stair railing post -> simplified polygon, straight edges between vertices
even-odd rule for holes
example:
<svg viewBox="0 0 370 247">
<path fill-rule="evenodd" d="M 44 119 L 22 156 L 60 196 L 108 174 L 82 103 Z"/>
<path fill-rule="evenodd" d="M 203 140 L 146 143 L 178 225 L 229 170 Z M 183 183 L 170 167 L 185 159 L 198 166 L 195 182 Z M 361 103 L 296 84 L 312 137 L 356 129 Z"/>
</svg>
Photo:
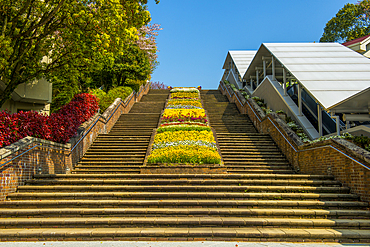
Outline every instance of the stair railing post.
<svg viewBox="0 0 370 247">
<path fill-rule="evenodd" d="M 299 114 L 297 115 L 301 116 L 303 115 L 302 112 L 302 87 L 300 83 L 298 83 L 298 100 Z"/>
<path fill-rule="evenodd" d="M 318 118 L 318 122 L 319 136 L 321 137 L 323 135 L 322 126 L 322 108 L 320 104 L 317 104 Z"/>
<path fill-rule="evenodd" d="M 287 94 L 286 79 L 286 71 L 284 67 L 283 68 L 283 82 L 284 96 L 288 95 Z"/>
</svg>

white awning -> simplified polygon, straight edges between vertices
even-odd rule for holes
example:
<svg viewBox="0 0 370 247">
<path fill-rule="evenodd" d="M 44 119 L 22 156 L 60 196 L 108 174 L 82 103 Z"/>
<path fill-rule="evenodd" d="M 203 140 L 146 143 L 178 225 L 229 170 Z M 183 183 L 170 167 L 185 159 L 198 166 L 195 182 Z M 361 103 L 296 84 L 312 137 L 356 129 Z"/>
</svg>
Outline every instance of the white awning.
<svg viewBox="0 0 370 247">
<path fill-rule="evenodd" d="M 263 43 L 251 63 L 245 75 L 245 78 L 255 74 L 253 67 L 262 65 L 262 56 L 269 56 L 273 55 L 278 62 L 282 65 L 299 81 L 309 94 L 313 97 L 327 110 L 334 110 L 338 112 L 340 104 L 350 100 L 360 99 L 354 96 L 359 94 L 370 87 L 370 60 L 362 55 L 338 43 Z M 368 98 L 361 96 L 365 101 L 360 104 L 358 108 L 363 108 L 365 104 L 370 106 L 370 94 Z M 349 105 L 357 105 L 353 103 Z M 351 110 L 356 111 L 356 109 Z"/>
<path fill-rule="evenodd" d="M 249 65 L 256 53 L 256 51 L 229 51 L 224 63 L 223 68 L 223 69 L 227 69 L 229 68 L 228 66 L 229 62 L 233 61 L 241 77 L 243 77 Z"/>
</svg>

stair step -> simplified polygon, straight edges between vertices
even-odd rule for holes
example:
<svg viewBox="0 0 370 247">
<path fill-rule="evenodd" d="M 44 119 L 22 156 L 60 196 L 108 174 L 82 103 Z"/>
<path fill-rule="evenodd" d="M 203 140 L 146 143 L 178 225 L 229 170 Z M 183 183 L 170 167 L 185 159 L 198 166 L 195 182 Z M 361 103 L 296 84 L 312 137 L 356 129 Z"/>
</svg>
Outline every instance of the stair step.
<svg viewBox="0 0 370 247">
<path fill-rule="evenodd" d="M 15 229 L 3 229 L 0 232 L 0 240 L 6 241 L 10 238 L 20 239 L 29 238 L 40 241 L 51 240 L 55 241 L 65 238 L 71 240 L 90 239 L 94 240 L 99 239 L 130 240 L 135 240 L 150 241 L 154 239 L 179 240 L 187 240 L 192 241 L 196 239 L 228 240 L 233 239 L 242 241 L 246 239 L 258 241 L 261 239 L 276 241 L 276 239 L 285 239 L 300 240 L 306 242 L 321 240 L 336 241 L 350 239 L 353 243 L 353 240 L 369 242 L 370 236 L 369 230 L 360 230 L 336 228 L 328 229 L 315 229 L 299 228 L 295 229 L 285 228 L 273 229 L 257 227 L 231 228 L 216 227 L 206 228 L 197 227 L 187 228 L 141 228 L 136 227 L 132 228 L 91 228 L 87 229 L 81 228 L 50 228 L 34 229 L 31 231 Z"/>
<path fill-rule="evenodd" d="M 215 199 L 224 199 L 229 198 L 242 200 L 240 199 L 278 200 L 291 200 L 295 199 L 306 200 L 346 200 L 357 200 L 358 196 L 346 193 L 345 194 L 335 193 L 290 193 L 270 192 L 258 193 L 226 192 L 221 193 L 213 192 L 72 192 L 54 192 L 48 193 L 38 192 L 40 193 L 32 192 L 23 192 L 21 193 L 13 193 L 8 195 L 9 200 L 23 200 L 27 199 L 38 200 L 50 199 L 54 200 L 77 199 L 90 199 L 94 198 L 95 200 L 110 199 L 117 199 L 121 200 L 126 198 L 135 199 L 152 199 L 156 198 L 165 199 L 169 198 L 173 199 L 177 198 L 202 199 L 210 198 Z"/>
<path fill-rule="evenodd" d="M 327 217 L 336 219 L 340 217 L 360 217 L 361 219 L 365 219 L 369 218 L 370 214 L 369 210 L 335 210 L 313 209 L 290 209 L 268 208 L 261 209 L 249 208 L 37 208 L 35 209 L 2 209 L 0 213 L 0 217 L 7 217 L 18 216 L 18 218 L 13 221 L 22 221 L 21 217 L 30 217 L 49 216 L 62 218 L 68 216 L 75 216 L 84 217 L 93 215 L 108 216 L 138 216 L 142 215 L 153 216 L 161 216 L 165 215 L 182 216 L 190 215 L 193 216 L 198 215 L 202 217 L 215 215 L 222 216 L 236 216 L 240 217 L 267 216 L 279 217 L 283 218 L 290 217 L 307 217 L 320 218 Z M 9 223 L 4 219 L 0 219 L 0 226 Z M 370 221 L 370 220 L 367 220 L 367 227 Z"/>
<path fill-rule="evenodd" d="M 12 207 L 13 208 L 24 208 L 59 207 L 93 207 L 91 208 L 100 207 L 108 208 L 121 207 L 231 207 L 235 208 L 244 207 L 254 207 L 263 208 L 267 207 L 288 208 L 337 208 L 361 208 L 365 209 L 370 203 L 354 201 L 345 201 L 301 200 L 240 200 L 210 199 L 206 200 L 202 199 L 196 200 L 191 199 L 181 200 L 173 200 L 169 199 L 165 200 L 131 200 L 133 199 L 125 200 L 91 200 L 87 199 L 83 200 L 75 199 L 77 200 L 70 200 L 33 200 L 11 201 L 0 201 L 0 208 Z"/>
<path fill-rule="evenodd" d="M 193 185 L 211 185 L 215 184 L 219 185 L 221 184 L 230 185 L 251 185 L 255 184 L 262 185 L 316 185 L 325 185 L 340 186 L 340 182 L 333 180 L 290 180 L 282 179 L 278 180 L 266 179 L 251 180 L 233 179 L 224 179 L 226 180 L 218 179 L 211 180 L 207 179 L 158 179 L 115 179 L 83 179 L 85 180 L 69 178 L 64 180 L 56 179 L 34 179 L 29 181 L 30 184 L 44 184 L 48 185 L 55 184 L 71 184 L 75 185 L 82 184 L 96 184 L 100 185 L 117 184 L 123 185 L 138 184 L 142 185 L 149 184 L 161 185 L 165 184 L 186 185 L 190 184 Z"/>
<path fill-rule="evenodd" d="M 328 175 L 319 175 L 297 174 L 260 174 L 245 174 L 241 175 L 235 174 L 140 174 L 134 175 L 114 174 L 104 175 L 104 178 L 122 178 L 141 179 L 145 179 L 152 178 L 150 179 L 162 178 L 171 179 L 169 178 L 178 179 L 197 179 L 201 178 L 206 179 L 300 179 L 331 180 L 335 177 Z M 88 178 L 97 178 L 101 176 L 97 175 L 84 175 L 62 174 L 35 174 L 33 178 L 44 179 L 58 179 L 81 178 L 85 179 Z"/>
<path fill-rule="evenodd" d="M 16 228 L 31 227 L 34 229 L 51 227 L 56 225 L 62 228 L 76 227 L 83 228 L 87 226 L 111 227 L 126 228 L 134 226 L 141 227 L 165 226 L 169 228 L 181 226 L 200 227 L 224 227 L 259 227 L 263 228 L 274 227 L 289 227 L 294 229 L 304 227 L 309 229 L 314 227 L 319 229 L 327 227 L 352 228 L 361 227 L 370 228 L 370 220 L 364 219 L 336 219 L 332 220 L 326 219 L 307 219 L 291 218 L 287 220 L 286 218 L 275 218 L 261 217 L 257 218 L 237 217 L 239 218 L 231 217 L 189 217 L 185 216 L 179 217 L 117 217 L 111 216 L 102 218 L 86 217 L 66 217 L 42 219 L 36 218 L 24 218 L 18 219 L 4 218 L 0 218 L 0 228 L 3 229 L 10 225 Z"/>
<path fill-rule="evenodd" d="M 216 186 L 208 185 L 184 185 L 180 186 L 174 185 L 104 185 L 100 186 L 80 185 L 46 185 L 42 186 L 30 185 L 26 185 L 22 186 L 19 186 L 17 192 L 44 191 L 46 192 L 51 191 L 120 191 L 169 191 L 167 192 L 176 191 L 242 191 L 246 193 L 251 191 L 269 192 L 289 192 L 308 193 L 312 192 L 323 193 L 344 193 L 349 192 L 349 187 L 340 187 L 322 186 L 318 187 L 308 186 L 275 186 L 271 185 L 267 186 L 254 186 L 252 185 L 248 186 L 244 185 L 236 186 L 230 185 L 226 186 L 220 185 Z"/>
</svg>

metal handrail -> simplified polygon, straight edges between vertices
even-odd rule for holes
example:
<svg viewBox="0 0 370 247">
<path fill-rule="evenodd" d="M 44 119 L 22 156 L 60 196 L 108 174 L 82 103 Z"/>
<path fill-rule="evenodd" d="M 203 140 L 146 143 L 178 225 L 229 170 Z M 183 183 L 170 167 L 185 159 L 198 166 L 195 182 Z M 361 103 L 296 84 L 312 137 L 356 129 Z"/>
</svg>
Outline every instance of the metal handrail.
<svg viewBox="0 0 370 247">
<path fill-rule="evenodd" d="M 261 121 L 261 120 L 256 113 L 253 108 L 247 100 L 247 103 L 250 108 L 253 112 L 259 121 L 260 123 Z"/>
<path fill-rule="evenodd" d="M 0 165 L 0 169 L 10 162 L 26 153 L 37 147 L 42 147 L 42 144 L 38 144 L 34 146 L 25 151 L 9 160 L 4 163 Z M 62 148 L 46 147 L 51 149 L 60 150 L 66 152 L 70 152 L 69 150 L 61 149 Z"/>
<path fill-rule="evenodd" d="M 223 84 L 223 82 L 220 82 L 220 86 L 222 87 L 222 90 L 225 90 Z"/>
<path fill-rule="evenodd" d="M 282 136 L 288 143 L 293 149 L 296 153 L 304 152 L 307 151 L 312 150 L 319 149 L 327 147 L 331 147 L 332 148 L 338 152 L 339 152 L 348 158 L 364 167 L 365 168 L 369 170 L 370 170 L 370 168 L 366 166 L 360 162 L 348 155 L 336 148 L 331 145 L 327 146 L 328 145 L 324 146 L 316 147 L 303 150 L 298 150 L 298 152 L 287 138 L 286 138 L 272 121 L 270 118 L 268 118 L 269 120 L 274 126 Z"/>
<path fill-rule="evenodd" d="M 283 135 L 279 129 L 272 121 L 268 116 L 269 121 L 271 122 L 281 135 L 288 143 L 293 149 L 295 152 L 300 152 L 298 151 L 294 148 L 294 147 L 285 136 L 286 135 Z"/>
<path fill-rule="evenodd" d="M 98 116 L 94 123 L 92 125 L 88 130 L 78 141 L 71 149 L 72 150 L 63 150 L 64 151 L 71 153 L 73 152 L 73 151 L 76 147 L 85 137 L 91 130 L 96 124 L 101 117 L 102 116 Z M 14 157 L 8 161 L 0 165 L 0 168 L 4 167 L 6 165 L 15 159 L 32 150 L 37 147 L 43 146 L 39 144 L 36 145 L 30 148 L 18 155 Z M 122 104 L 122 101 L 120 101 L 118 105 L 117 105 L 115 109 L 107 120 L 107 122 L 109 121 L 114 114 L 118 108 L 118 106 Z M 126 107 L 132 99 L 135 94 L 135 91 L 133 91 L 133 93 L 131 97 L 126 101 L 124 107 Z M 47 147 L 49 148 L 59 150 L 61 150 L 63 149 L 59 149 L 51 147 Z"/>
<path fill-rule="evenodd" d="M 232 96 L 231 93 L 230 93 L 228 88 L 226 86 L 226 91 L 227 91 L 231 99 Z"/>
<path fill-rule="evenodd" d="M 236 93 L 234 92 L 235 97 L 236 97 L 239 102 L 241 106 L 245 106 L 244 105 L 241 101 Z"/>
<path fill-rule="evenodd" d="M 38 145 L 40 144 L 36 145 L 29 149 L 23 152 L 15 157 L 14 157 L 8 161 L 0 165 L 0 168 L 4 167 L 6 165 L 15 159 L 30 151 L 35 148 L 41 145 Z"/>
<path fill-rule="evenodd" d="M 369 170 L 370 170 L 370 168 L 366 166 L 360 162 L 348 155 L 336 148 L 331 145 L 327 146 L 323 146 L 307 149 L 303 150 L 299 150 L 297 151 L 288 139 L 282 133 L 279 129 L 272 121 L 269 116 L 268 118 L 269 120 L 273 125 L 276 129 L 286 141 L 292 148 L 296 153 L 317 149 L 328 147 L 332 148 L 338 152 L 342 154 L 353 161 L 359 164 L 363 167 Z M 258 116 L 248 101 L 247 102 L 247 103 L 249 107 L 253 112 L 259 121 L 261 122 L 260 118 Z M 238 97 L 234 91 L 234 94 L 238 100 L 241 105 L 244 106 L 240 101 Z M 223 83 L 220 83 L 221 87 L 223 87 L 222 84 Z"/>
</svg>

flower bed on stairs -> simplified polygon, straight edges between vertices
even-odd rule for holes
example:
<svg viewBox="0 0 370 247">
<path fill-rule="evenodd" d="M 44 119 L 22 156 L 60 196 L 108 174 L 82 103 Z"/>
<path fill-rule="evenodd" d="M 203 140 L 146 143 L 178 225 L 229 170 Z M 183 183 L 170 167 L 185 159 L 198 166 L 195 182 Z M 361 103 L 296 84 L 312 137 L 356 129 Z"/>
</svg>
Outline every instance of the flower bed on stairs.
<svg viewBox="0 0 370 247">
<path fill-rule="evenodd" d="M 199 92 L 196 88 L 175 88 L 171 90 L 171 95 L 161 117 L 161 123 L 156 132 L 151 148 L 151 152 L 147 159 L 147 165 L 168 166 L 181 168 L 190 167 L 194 167 L 203 168 L 211 166 L 219 167 L 222 163 L 220 154 L 219 154 L 213 132 L 208 122 L 206 114 L 201 102 Z"/>
</svg>

